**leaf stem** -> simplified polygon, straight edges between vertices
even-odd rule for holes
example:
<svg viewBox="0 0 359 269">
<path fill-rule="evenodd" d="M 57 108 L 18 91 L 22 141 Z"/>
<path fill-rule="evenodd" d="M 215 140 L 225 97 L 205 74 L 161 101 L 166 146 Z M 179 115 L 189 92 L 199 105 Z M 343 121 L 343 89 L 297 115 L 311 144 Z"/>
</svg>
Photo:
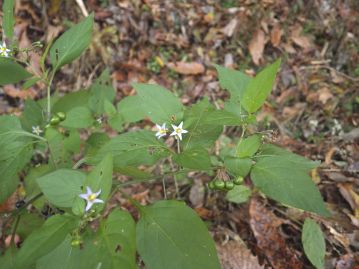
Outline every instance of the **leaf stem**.
<svg viewBox="0 0 359 269">
<path fill-rule="evenodd" d="M 51 115 L 51 86 L 55 75 L 55 71 L 53 71 L 50 76 L 50 79 L 48 80 L 47 87 L 47 120 L 50 121 Z"/>
</svg>

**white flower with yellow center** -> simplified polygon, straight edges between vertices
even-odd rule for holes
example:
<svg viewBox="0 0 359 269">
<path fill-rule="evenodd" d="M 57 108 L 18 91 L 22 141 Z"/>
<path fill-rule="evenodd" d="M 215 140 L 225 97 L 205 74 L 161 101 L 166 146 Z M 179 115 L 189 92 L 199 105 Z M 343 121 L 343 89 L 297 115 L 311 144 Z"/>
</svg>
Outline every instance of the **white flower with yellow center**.
<svg viewBox="0 0 359 269">
<path fill-rule="evenodd" d="M 155 135 L 158 139 L 166 135 L 168 130 L 167 128 L 166 130 L 166 123 L 162 123 L 164 124 L 162 126 L 158 124 L 156 124 L 156 126 L 158 130 L 156 134 Z"/>
<path fill-rule="evenodd" d="M 172 125 L 173 130 L 175 130 L 169 135 L 171 136 L 175 136 L 176 139 L 182 140 L 182 134 L 188 133 L 188 131 L 183 129 L 183 120 L 178 126 Z"/>
<path fill-rule="evenodd" d="M 97 192 L 94 193 L 88 185 L 86 188 L 87 189 L 87 193 L 83 194 L 80 194 L 79 197 L 86 200 L 87 204 L 85 210 L 86 212 L 91 209 L 92 206 L 96 203 L 104 203 L 104 201 L 100 199 L 97 199 L 97 198 L 100 194 L 101 193 L 101 189 Z"/>
<path fill-rule="evenodd" d="M 40 136 L 40 134 L 44 131 L 42 130 L 41 130 L 39 126 L 32 126 L 32 133 L 36 134 L 36 135 Z"/>
<path fill-rule="evenodd" d="M 11 50 L 7 49 L 6 44 L 4 41 L 2 45 L 0 45 L 0 56 L 4 57 L 8 57 L 10 52 L 10 51 Z"/>
</svg>

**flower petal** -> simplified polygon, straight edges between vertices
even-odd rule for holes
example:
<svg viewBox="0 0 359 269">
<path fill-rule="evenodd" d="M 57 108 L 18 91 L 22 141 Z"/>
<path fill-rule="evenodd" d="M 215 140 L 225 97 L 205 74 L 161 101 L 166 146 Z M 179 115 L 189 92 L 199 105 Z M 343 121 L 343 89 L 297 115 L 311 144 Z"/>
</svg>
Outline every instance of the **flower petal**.
<svg viewBox="0 0 359 269">
<path fill-rule="evenodd" d="M 104 203 L 104 201 L 100 199 L 96 199 L 92 202 L 95 203 Z"/>
<path fill-rule="evenodd" d="M 83 199 L 88 200 L 88 194 L 80 194 L 79 197 Z"/>
<path fill-rule="evenodd" d="M 182 132 L 183 133 L 188 133 L 188 131 L 183 129 Z"/>
<path fill-rule="evenodd" d="M 176 131 L 174 131 L 169 135 L 171 136 L 175 136 L 177 134 Z"/>
<path fill-rule="evenodd" d="M 95 193 L 96 195 L 97 198 L 100 194 L 101 192 L 101 188 L 99 191 Z"/>
<path fill-rule="evenodd" d="M 86 187 L 87 193 L 88 195 L 93 193 L 90 187 L 88 186 Z"/>
<path fill-rule="evenodd" d="M 171 125 L 174 130 L 178 129 L 176 128 L 178 127 L 172 124 Z"/>
<path fill-rule="evenodd" d="M 178 133 L 177 135 L 180 141 L 181 139 L 182 141 L 182 133 Z"/>
<path fill-rule="evenodd" d="M 93 207 L 93 202 L 89 201 L 87 201 L 87 204 L 85 210 L 86 212 L 91 209 L 92 205 Z"/>
<path fill-rule="evenodd" d="M 183 121 L 179 124 L 178 128 L 182 129 L 183 125 Z"/>
</svg>

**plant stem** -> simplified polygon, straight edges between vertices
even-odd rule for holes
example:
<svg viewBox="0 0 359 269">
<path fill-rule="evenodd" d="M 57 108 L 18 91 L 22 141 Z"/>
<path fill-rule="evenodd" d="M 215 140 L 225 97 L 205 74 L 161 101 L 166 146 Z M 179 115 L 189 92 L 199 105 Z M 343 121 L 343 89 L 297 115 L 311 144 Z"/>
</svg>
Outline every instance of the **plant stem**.
<svg viewBox="0 0 359 269">
<path fill-rule="evenodd" d="M 11 235 L 10 246 L 11 246 L 14 242 L 14 244 L 15 245 L 14 239 L 15 241 L 15 237 L 16 231 L 18 227 L 19 222 L 21 217 L 21 215 L 17 216 L 17 217 L 13 230 Z"/>
<path fill-rule="evenodd" d="M 47 120 L 50 121 L 51 115 L 51 86 L 54 78 L 55 72 L 56 71 L 53 71 L 50 76 L 50 79 L 48 80 L 47 87 Z"/>
</svg>

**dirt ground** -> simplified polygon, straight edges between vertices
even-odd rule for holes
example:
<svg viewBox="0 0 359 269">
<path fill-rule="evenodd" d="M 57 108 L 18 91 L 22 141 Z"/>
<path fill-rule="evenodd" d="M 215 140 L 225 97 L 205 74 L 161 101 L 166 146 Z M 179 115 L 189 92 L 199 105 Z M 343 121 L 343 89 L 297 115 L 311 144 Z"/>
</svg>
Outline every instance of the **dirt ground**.
<svg viewBox="0 0 359 269">
<path fill-rule="evenodd" d="M 322 165 L 312 172 L 312 178 L 318 186 L 333 216 L 327 219 L 314 217 L 324 230 L 326 241 L 326 268 L 346 269 L 359 268 L 359 113 L 359 0 L 312 0 L 246 0 L 161 1 L 157 0 L 87 0 L 83 9 L 73 1 L 43 0 L 21 1 L 16 5 L 16 25 L 15 34 L 19 40 L 19 47 L 25 47 L 36 41 L 48 42 L 74 22 L 81 20 L 86 12 L 94 12 L 96 21 L 93 41 L 90 48 L 81 59 L 63 68 L 55 80 L 56 87 L 63 93 L 88 87 L 96 76 L 107 66 L 111 72 L 114 86 L 117 91 L 117 100 L 135 94 L 131 82 L 155 82 L 171 90 L 181 97 L 184 104 L 194 103 L 205 95 L 221 107 L 229 94 L 220 88 L 213 63 L 244 70 L 248 74 L 253 75 L 266 65 L 281 57 L 282 65 L 274 91 L 257 117 L 261 124 L 251 131 L 271 130 L 271 138 L 273 142 L 308 158 L 322 161 Z M 252 197 L 249 203 L 237 205 L 226 202 L 222 194 L 209 194 L 203 184 L 209 180 L 206 175 L 190 174 L 195 184 L 180 183 L 180 193 L 208 224 L 215 239 L 224 269 L 245 268 L 313 268 L 304 255 L 300 239 L 301 225 L 307 214 L 287 208 L 263 197 Z M 22 90 L 11 85 L 0 88 L 0 114 L 20 114 L 26 98 L 40 99 L 46 95 L 46 89 L 39 84 L 27 90 Z M 163 198 L 162 183 L 133 185 L 125 191 L 148 202 Z M 239 135 L 237 128 L 226 128 L 226 135 L 234 137 Z M 40 55 L 32 52 L 31 57 L 36 70 Z M 175 197 L 174 187 L 169 181 L 168 196 Z M 114 198 L 113 204 L 124 202 L 119 193 Z"/>
</svg>

